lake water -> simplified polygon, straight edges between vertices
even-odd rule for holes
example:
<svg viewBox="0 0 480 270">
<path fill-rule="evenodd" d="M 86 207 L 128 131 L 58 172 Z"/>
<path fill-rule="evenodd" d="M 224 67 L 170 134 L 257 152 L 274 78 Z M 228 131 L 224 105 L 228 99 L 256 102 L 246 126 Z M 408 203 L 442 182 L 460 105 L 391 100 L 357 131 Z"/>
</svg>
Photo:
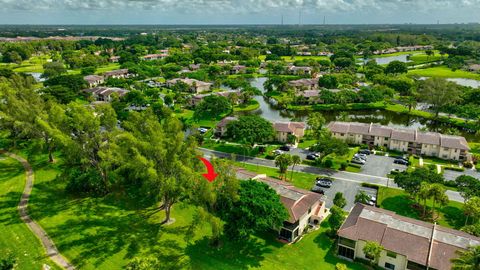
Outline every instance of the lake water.
<svg viewBox="0 0 480 270">
<path fill-rule="evenodd" d="M 371 59 L 374 59 L 378 65 L 386 65 L 393 61 L 398 61 L 406 63 L 409 62 L 408 58 L 408 54 L 402 54 L 404 55 L 400 55 L 381 57 L 381 56 Z M 363 58 L 359 58 L 360 62 L 363 62 L 364 60 Z"/>
<path fill-rule="evenodd" d="M 362 110 L 350 111 L 325 111 L 321 112 L 329 124 L 332 121 L 347 121 L 367 123 L 375 123 L 392 127 L 418 129 L 424 129 L 444 133 L 450 128 L 450 126 L 422 118 L 399 113 L 381 110 Z M 303 111 L 290 111 L 278 109 L 268 101 L 268 99 L 262 96 L 255 96 L 255 100 L 259 101 L 260 108 L 252 112 L 246 112 L 238 113 L 238 115 L 252 114 L 256 114 L 272 122 L 281 121 L 305 121 L 309 112 Z M 264 93 L 265 91 L 263 84 L 268 78 L 259 77 L 251 80 L 251 85 L 259 89 Z M 480 136 L 474 134 L 463 130 L 461 135 L 470 141 L 480 141 Z"/>
<path fill-rule="evenodd" d="M 463 78 L 447 78 L 446 80 L 457 83 L 458 85 L 470 87 L 475 88 L 479 88 L 480 86 L 480 80 L 471 79 Z M 428 78 L 430 77 L 421 77 L 418 79 L 423 80 Z"/>
</svg>

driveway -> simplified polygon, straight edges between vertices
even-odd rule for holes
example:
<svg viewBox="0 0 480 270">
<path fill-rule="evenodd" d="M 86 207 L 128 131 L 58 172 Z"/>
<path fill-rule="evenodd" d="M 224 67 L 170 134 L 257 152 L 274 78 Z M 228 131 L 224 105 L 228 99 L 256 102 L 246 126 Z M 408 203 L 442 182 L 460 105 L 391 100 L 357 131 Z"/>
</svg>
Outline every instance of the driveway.
<svg viewBox="0 0 480 270">
<path fill-rule="evenodd" d="M 344 208 L 344 210 L 349 211 L 353 208 L 354 204 L 355 196 L 360 188 L 361 188 L 361 184 L 356 182 L 351 182 L 338 180 L 334 180 L 332 186 L 329 188 L 322 188 L 325 192 L 326 200 L 325 199 L 326 204 L 326 208 L 331 208 L 333 205 L 333 200 L 337 192 L 342 192 L 348 204 Z"/>
<path fill-rule="evenodd" d="M 407 169 L 407 166 L 393 163 L 394 159 L 393 157 L 382 156 L 372 155 L 368 155 L 366 163 L 362 166 L 361 173 L 363 174 L 377 176 L 382 177 L 386 177 L 393 169 L 397 169 L 403 171 Z"/>
</svg>

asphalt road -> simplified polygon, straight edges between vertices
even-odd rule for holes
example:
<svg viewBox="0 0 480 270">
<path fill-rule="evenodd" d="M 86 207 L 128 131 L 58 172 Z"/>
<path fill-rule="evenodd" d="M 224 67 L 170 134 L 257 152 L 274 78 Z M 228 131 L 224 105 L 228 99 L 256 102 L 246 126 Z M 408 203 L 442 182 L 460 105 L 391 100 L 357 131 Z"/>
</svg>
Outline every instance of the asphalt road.
<svg viewBox="0 0 480 270">
<path fill-rule="evenodd" d="M 305 165 L 297 165 L 294 170 L 317 175 L 325 175 L 334 178 L 338 184 L 338 187 L 335 192 L 340 191 L 346 193 L 350 193 L 350 190 L 355 190 L 356 195 L 356 186 L 360 186 L 361 183 L 368 183 L 390 187 L 397 187 L 393 182 L 393 180 L 382 176 L 370 175 L 363 173 L 357 173 L 342 171 L 338 171 L 326 169 Z M 275 168 L 274 161 L 265 159 L 241 156 L 237 155 L 237 161 L 249 163 L 255 165 Z M 218 158 L 230 158 L 231 154 L 203 148 L 198 148 L 207 157 L 214 156 Z M 464 202 L 464 200 L 458 192 L 447 190 L 446 194 L 448 195 L 449 199 L 453 201 Z M 348 183 L 354 183 L 355 185 Z M 328 192 L 327 196 L 330 196 Z M 346 206 L 345 209 L 349 209 Z"/>
</svg>

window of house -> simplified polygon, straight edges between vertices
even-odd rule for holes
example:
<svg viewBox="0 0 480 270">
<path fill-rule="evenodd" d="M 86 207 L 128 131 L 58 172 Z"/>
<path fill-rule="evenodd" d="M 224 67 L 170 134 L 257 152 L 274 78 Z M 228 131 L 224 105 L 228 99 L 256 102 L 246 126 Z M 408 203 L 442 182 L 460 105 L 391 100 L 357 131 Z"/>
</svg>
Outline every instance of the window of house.
<svg viewBox="0 0 480 270">
<path fill-rule="evenodd" d="M 344 246 L 339 246 L 338 252 L 339 256 L 340 256 L 354 260 L 354 250 L 350 248 L 342 247 Z"/>
<path fill-rule="evenodd" d="M 397 254 L 393 252 L 389 251 L 387 251 L 387 256 L 392 258 L 396 258 L 397 256 Z"/>
<path fill-rule="evenodd" d="M 390 263 L 386 262 L 385 264 L 385 268 L 388 269 L 395 270 L 395 265 L 394 265 Z"/>
<path fill-rule="evenodd" d="M 408 261 L 407 265 L 407 269 L 414 270 L 425 270 L 427 269 L 426 266 L 410 261 Z"/>
<path fill-rule="evenodd" d="M 341 237 L 339 237 L 339 244 L 342 245 L 346 246 L 347 247 L 355 248 L 356 242 L 353 240 Z"/>
<path fill-rule="evenodd" d="M 386 141 L 388 141 L 390 139 L 386 137 L 385 140 Z"/>
</svg>

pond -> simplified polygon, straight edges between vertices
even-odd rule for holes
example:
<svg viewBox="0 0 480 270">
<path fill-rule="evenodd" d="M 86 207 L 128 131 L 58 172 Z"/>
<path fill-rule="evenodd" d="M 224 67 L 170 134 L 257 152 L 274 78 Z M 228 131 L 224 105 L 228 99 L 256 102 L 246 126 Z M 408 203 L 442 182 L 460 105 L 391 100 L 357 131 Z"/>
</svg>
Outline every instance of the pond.
<svg viewBox="0 0 480 270">
<path fill-rule="evenodd" d="M 480 80 L 471 79 L 463 78 L 447 78 L 448 81 L 454 82 L 458 84 L 458 85 L 470 87 L 475 88 L 479 88 L 480 86 Z M 421 77 L 418 79 L 423 80 L 424 80 L 428 78 L 429 77 Z"/>
<path fill-rule="evenodd" d="M 332 121 L 347 121 L 367 123 L 375 123 L 392 127 L 418 129 L 422 129 L 444 133 L 451 127 L 444 124 L 422 118 L 399 113 L 381 110 L 357 110 L 355 111 L 325 111 L 321 112 L 329 124 Z M 305 121 L 308 116 L 308 112 L 304 111 L 292 111 L 282 110 L 275 107 L 274 102 L 269 102 L 268 98 L 261 96 L 255 96 L 255 100 L 259 101 L 260 108 L 254 111 L 237 113 L 237 115 L 256 114 L 272 122 L 281 121 Z M 261 77 L 252 79 L 251 85 L 259 89 L 264 93 L 265 91 L 263 84 L 268 78 Z M 461 135 L 465 137 L 468 141 L 480 141 L 480 136 L 474 134 L 467 131 L 462 131 Z"/>
<path fill-rule="evenodd" d="M 410 62 L 408 59 L 409 54 L 403 54 L 401 55 L 389 56 L 381 57 L 383 56 L 378 56 L 372 59 L 374 59 L 378 65 L 386 65 L 390 63 L 390 62 L 397 61 L 403 62 L 405 63 Z M 362 57 L 358 60 L 361 62 L 365 61 L 364 60 Z M 372 60 L 371 59 L 367 59 L 370 60 Z"/>
</svg>

